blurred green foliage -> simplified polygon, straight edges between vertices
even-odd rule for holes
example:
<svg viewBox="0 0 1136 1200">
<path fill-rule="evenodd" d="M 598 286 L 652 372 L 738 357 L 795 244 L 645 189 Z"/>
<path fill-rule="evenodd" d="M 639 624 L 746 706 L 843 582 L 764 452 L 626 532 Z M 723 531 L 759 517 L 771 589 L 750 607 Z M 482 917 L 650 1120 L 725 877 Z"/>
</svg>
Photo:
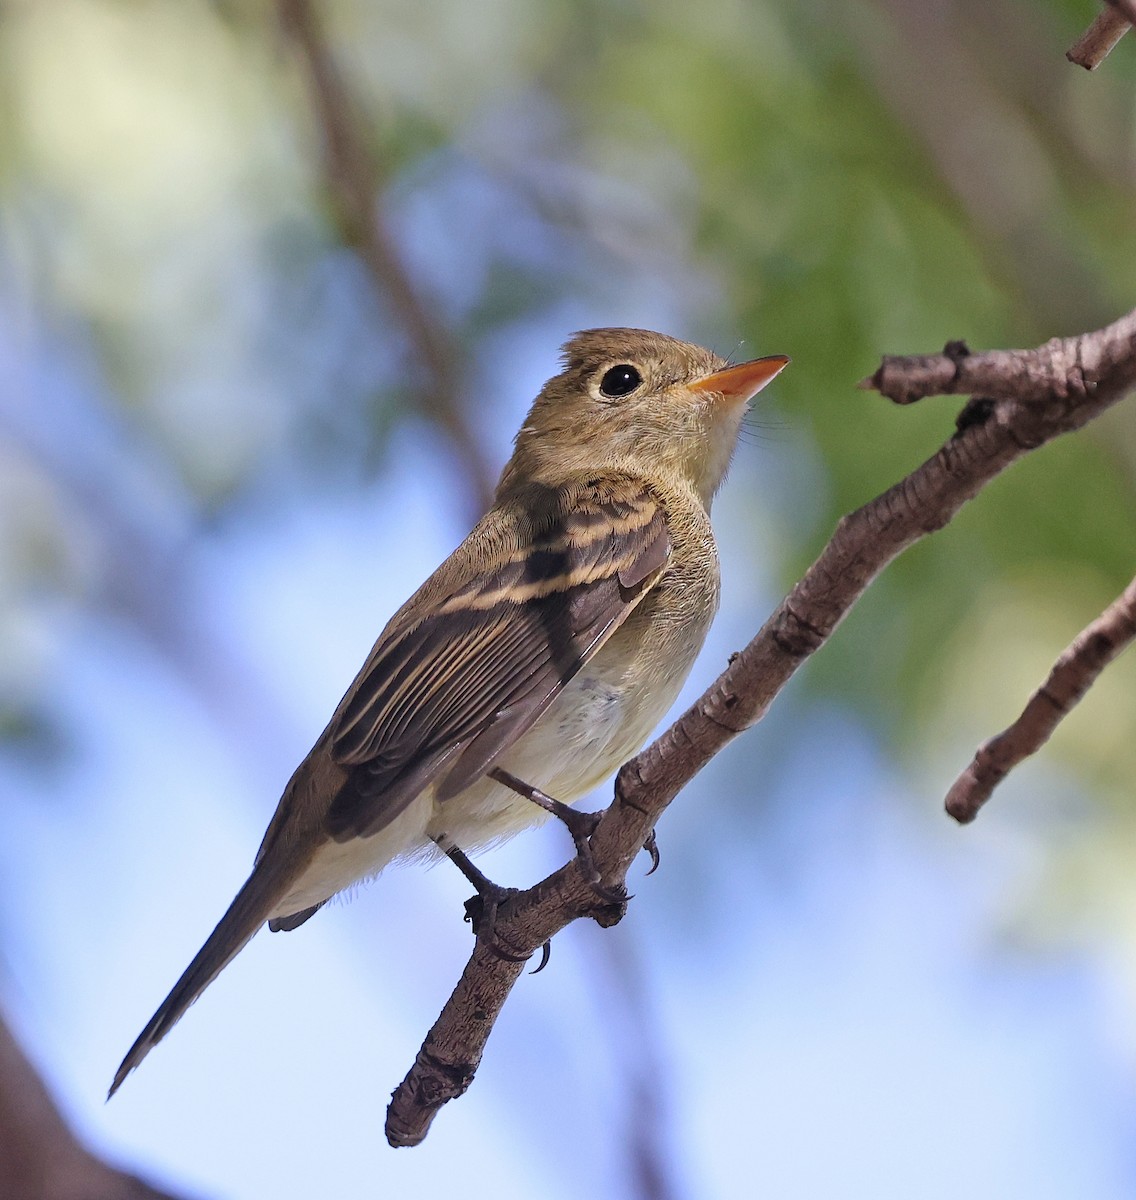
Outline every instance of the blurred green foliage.
<svg viewBox="0 0 1136 1200">
<path fill-rule="evenodd" d="M 1022 344 L 1095 327 L 1131 307 L 1136 244 L 1136 39 L 1128 38 L 1093 77 L 1066 64 L 1062 52 L 1097 9 L 1075 0 L 889 0 L 669 3 L 497 0 L 473 6 L 415 0 L 374 4 L 336 0 L 318 6 L 375 168 L 375 203 L 418 289 L 454 344 L 477 425 L 479 392 L 511 383 L 490 350 L 501 339 L 601 312 L 611 324 L 652 306 L 678 315 L 681 333 L 730 351 L 735 341 L 795 358 L 775 392 L 783 423 L 808 437 L 824 483 L 798 513 L 780 509 L 778 580 L 788 586 L 820 547 L 839 516 L 896 481 L 949 435 L 958 403 L 939 399 L 901 410 L 853 387 L 885 353 L 932 351 L 959 337 L 976 347 Z M 28 539 L 54 541 L 52 588 L 71 605 L 107 606 L 111 536 L 82 498 L 95 486 L 119 514 L 160 493 L 162 517 L 146 536 L 173 541 L 253 507 L 263 513 L 301 477 L 309 488 L 353 487 L 380 467 L 423 376 L 397 307 L 339 236 L 305 69 L 270 3 L 30 2 L 6 4 L 0 29 L 0 283 L 12 375 L 0 400 L 0 455 L 19 463 L 0 521 L 0 683 L 4 713 L 40 710 L 27 612 L 42 581 L 26 568 Z M 1136 516 L 1136 418 L 1130 405 L 1090 431 L 1040 452 L 996 484 L 948 530 L 912 551 L 878 583 L 808 673 L 809 687 L 847 701 L 914 765 L 952 716 L 979 738 L 1008 721 L 1063 645 L 1114 596 L 1132 572 Z M 1114 811 L 1130 806 L 1136 754 L 1131 720 L 1106 721 L 1097 716 L 1062 733 L 1057 751 Z M 29 379 L 63 372 L 68 412 L 37 408 Z M 1112 716 L 1131 716 L 1132 665 L 1117 665 Z M 61 448 L 49 436 L 67 420 L 79 432 Z M 24 726 L 6 716 L 6 739 Z"/>
</svg>

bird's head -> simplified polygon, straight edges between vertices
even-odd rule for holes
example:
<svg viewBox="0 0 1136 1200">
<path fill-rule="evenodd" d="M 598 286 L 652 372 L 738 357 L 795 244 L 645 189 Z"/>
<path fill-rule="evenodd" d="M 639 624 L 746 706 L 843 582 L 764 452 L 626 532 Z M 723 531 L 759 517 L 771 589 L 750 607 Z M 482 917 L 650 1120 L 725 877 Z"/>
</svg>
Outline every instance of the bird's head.
<svg viewBox="0 0 1136 1200">
<path fill-rule="evenodd" d="M 748 401 L 778 374 L 790 360 L 783 356 L 771 356 L 732 366 L 705 348 L 653 332 L 626 328 L 583 330 L 563 347 L 564 369 L 544 385 L 516 439 L 515 450 L 502 478 L 502 489 L 517 481 L 554 483 L 575 472 L 607 469 L 684 482 L 697 492 L 707 509 L 727 470 Z"/>
</svg>

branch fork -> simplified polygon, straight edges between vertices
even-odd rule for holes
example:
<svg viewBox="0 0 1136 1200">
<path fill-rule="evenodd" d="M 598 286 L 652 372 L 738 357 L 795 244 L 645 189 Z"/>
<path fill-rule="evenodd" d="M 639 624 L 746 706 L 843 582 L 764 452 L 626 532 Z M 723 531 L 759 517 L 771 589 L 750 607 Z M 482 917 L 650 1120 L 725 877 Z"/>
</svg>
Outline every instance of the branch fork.
<svg viewBox="0 0 1136 1200">
<path fill-rule="evenodd" d="M 888 491 L 840 520 L 828 545 L 750 643 L 731 658 L 727 668 L 694 705 L 617 774 L 614 799 L 590 838 L 592 857 L 605 884 L 620 884 L 669 803 L 717 752 L 760 719 L 799 666 L 825 642 L 877 574 L 906 548 L 949 522 L 960 508 L 1009 465 L 1056 436 L 1081 428 L 1136 387 L 1136 310 L 1105 328 L 1079 337 L 1055 339 L 1036 349 L 971 353 L 955 342 L 941 355 L 885 358 L 877 372 L 862 384 L 904 405 L 937 393 L 989 398 L 962 411 L 971 415 L 933 456 Z M 494 1023 L 524 965 L 503 960 L 479 943 L 405 1079 L 393 1093 L 386 1124 L 387 1139 L 394 1147 L 420 1144 L 442 1104 L 468 1089 Z M 507 944 L 533 952 L 580 915 L 613 924 L 597 906 L 594 890 L 574 861 L 528 890 L 512 896 L 498 916 L 498 931 Z"/>
</svg>

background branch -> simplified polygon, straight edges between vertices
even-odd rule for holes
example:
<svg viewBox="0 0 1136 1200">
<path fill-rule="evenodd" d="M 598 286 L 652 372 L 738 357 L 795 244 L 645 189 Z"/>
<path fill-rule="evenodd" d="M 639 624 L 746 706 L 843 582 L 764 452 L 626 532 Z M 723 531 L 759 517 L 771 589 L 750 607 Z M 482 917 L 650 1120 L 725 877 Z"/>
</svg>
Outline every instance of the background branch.
<svg viewBox="0 0 1136 1200">
<path fill-rule="evenodd" d="M 409 342 L 413 373 L 421 372 L 425 376 L 413 399 L 422 415 L 437 425 L 451 442 L 464 475 L 474 518 L 490 506 L 497 478 L 468 421 L 461 395 L 461 351 L 456 341 L 412 281 L 383 220 L 379 205 L 380 175 L 362 136 L 358 119 L 309 0 L 277 0 L 281 23 L 306 69 L 314 114 L 321 130 L 325 181 L 335 207 L 345 241 L 357 251 L 380 295 L 386 297 Z"/>
<path fill-rule="evenodd" d="M 1104 668 L 1136 638 L 1136 578 L 1098 618 L 1084 629 L 1058 659 L 1043 686 L 1036 691 L 1015 723 L 979 747 L 973 760 L 948 791 L 945 810 L 960 823 L 970 823 L 1009 771 L 1041 748 L 1072 709 L 1078 704 Z"/>
<path fill-rule="evenodd" d="M 171 1194 L 155 1189 L 137 1177 L 115 1169 L 94 1156 L 74 1136 L 31 1063 L 26 1058 L 4 1020 L 0 1016 L 0 1196 L 14 1200 L 177 1200 Z"/>
<path fill-rule="evenodd" d="M 619 770 L 614 800 L 592 838 L 593 855 L 606 887 L 619 885 L 664 810 L 682 787 L 736 735 L 758 722 L 799 666 L 824 643 L 877 574 L 908 546 L 947 524 L 967 501 L 1016 460 L 1058 435 L 1082 427 L 1136 386 L 1136 310 L 1104 329 L 1074 338 L 1054 339 L 1037 349 L 970 354 L 956 342 L 943 355 L 885 359 L 870 383 L 901 404 L 929 395 L 983 392 L 996 398 L 965 409 L 958 430 L 938 453 L 889 490 L 841 520 L 825 549 L 759 632 L 700 699 L 651 745 Z M 494 1023 L 522 968 L 478 943 L 453 993 L 388 1107 L 386 1133 L 392 1146 L 415 1145 L 423 1140 L 439 1107 L 469 1088 Z M 621 919 L 623 906 L 600 905 L 573 862 L 517 897 L 500 912 L 494 936 L 510 951 L 529 955 L 574 919 L 588 915 L 605 926 Z"/>
<path fill-rule="evenodd" d="M 337 1144 L 316 1168 L 325 1195 L 354 1195 L 373 1169 L 373 1079 L 320 1052 L 256 1057 L 220 1090 L 210 1071 L 155 1070 L 135 1096 L 103 1110 L 99 1085 L 152 986 L 157 947 L 193 938 L 184 889 L 152 886 L 164 868 L 211 896 L 246 824 L 287 778 L 291 726 L 318 728 L 395 588 L 391 553 L 417 579 L 447 551 L 474 493 L 448 434 L 430 419 L 430 370 L 346 214 L 376 217 L 420 311 L 453 349 L 460 401 L 481 447 L 501 448 L 477 381 L 498 373 L 522 388 L 568 324 L 643 323 L 720 341 L 749 328 L 800 364 L 750 425 L 756 439 L 772 418 L 796 432 L 734 474 L 757 472 L 772 528 L 729 547 L 734 576 L 795 581 L 840 518 L 938 449 L 962 400 L 900 414 L 847 388 L 885 350 L 926 350 L 963 331 L 977 349 L 1099 327 L 1127 308 L 1136 245 L 1129 37 L 1105 72 L 1053 86 L 1065 47 L 1106 5 L 1046 0 L 1024 15 L 1018 0 L 806 0 L 776 25 L 780 58 L 808 65 L 787 89 L 750 86 L 769 41 L 768 20 L 732 20 L 720 4 L 692 24 L 665 5 L 517 6 L 224 3 L 126 6 L 24 4 L 0 29 L 5 74 L 0 274 L 0 838 L 0 959 L 13 954 L 12 1027 L 54 1054 L 44 1080 L 68 1124 L 99 1157 L 165 1164 L 162 1180 L 210 1179 L 218 1194 L 284 1195 L 312 1172 L 312 1146 Z M 880 1130 L 906 1118 L 903 1086 L 856 1091 L 855 1065 L 866 1051 L 890 1079 L 978 1080 L 1000 1110 L 1030 1116 L 957 1158 L 961 1191 L 1005 1175 L 1023 1195 L 1074 1159 L 1125 1152 L 1126 1088 L 1077 1066 L 1117 1035 L 1083 996 L 1136 979 L 1111 968 L 1136 954 L 1135 929 L 1107 921 L 1070 965 L 1090 982 L 1073 1001 L 997 935 L 1006 915 L 977 894 L 960 915 L 950 871 L 917 828 L 894 835 L 891 759 L 911 737 L 949 721 L 952 688 L 926 689 L 929 675 L 962 681 L 975 656 L 1009 676 L 1023 645 L 1005 626 L 1043 625 L 1104 574 L 1115 586 L 1073 617 L 1003 715 L 964 746 L 938 797 L 980 742 L 1014 718 L 1061 648 L 1128 583 L 1136 486 L 1135 403 L 1002 479 L 952 535 L 929 540 L 891 571 L 777 722 L 710 765 L 661 831 L 674 902 L 638 999 L 614 983 L 608 956 L 637 944 L 634 926 L 556 949 L 555 973 L 520 993 L 493 1049 L 497 1091 L 524 1095 L 536 1053 L 558 1123 L 529 1112 L 530 1153 L 501 1159 L 499 1105 L 476 1096 L 442 1133 L 498 1195 L 533 1195 L 551 1172 L 659 1192 L 651 1171 L 627 1169 L 649 1138 L 683 1194 L 712 1178 L 727 1193 L 752 1182 L 755 1122 L 764 1129 L 761 1171 L 774 1195 L 803 1168 L 784 1129 L 823 1124 L 869 1130 L 855 1152 L 817 1157 L 812 1193 L 919 1192 L 926 1162 L 951 1151 L 951 1122 L 908 1122 L 918 1150 L 896 1163 Z M 1078 838 L 1059 837 L 1031 887 L 1065 910 L 1116 911 L 1136 861 L 1125 827 L 1136 741 L 1081 719 L 1060 732 L 1085 787 Z M 374 936 L 328 944 L 322 920 L 301 945 L 260 947 L 320 961 L 294 982 L 304 1012 L 333 994 L 345 1020 L 394 1003 L 384 972 L 358 972 Z M 924 1014 L 928 971 L 942 1010 L 920 1052 L 839 1004 L 800 1016 L 800 979 L 833 977 L 829 943 L 848 940 L 838 992 Z M 431 935 L 429 882 L 408 873 L 329 920 L 365 925 L 372 909 L 393 962 Z M 962 1020 L 973 952 L 993 935 L 986 966 L 1029 987 L 1012 1020 L 996 1005 Z M 353 139 L 362 203 L 344 208 L 325 148 L 337 113 Z M 729 589 L 714 645 L 744 646 L 765 603 L 746 587 Z M 772 1049 L 799 1087 L 786 1093 L 772 1068 L 732 1104 L 742 1058 Z M 511 849 L 539 880 L 566 859 L 553 831 Z M 239 1009 L 263 1005 L 263 963 L 250 958 L 228 979 Z M 745 1032 L 724 1021 L 682 1022 L 689 1006 L 726 1013 L 759 998 L 764 1019 Z M 917 874 L 926 921 L 879 923 Z M 690 972 L 691 938 L 701 957 L 747 942 L 736 970 Z M 737 870 L 753 885 L 714 912 L 712 942 L 699 912 Z M 413 1163 L 422 1196 L 452 1192 L 452 1170 Z M 823 937 L 776 942 L 776 930 L 836 912 Z M 321 109 L 313 65 L 331 63 L 340 101 Z M 896 317 L 944 338 L 877 342 Z M 864 938 L 919 959 L 885 975 Z M 821 154 L 800 121 L 809 111 L 834 114 Z M 303 1137 L 254 1118 L 266 1093 Z M 167 1052 L 175 1058 L 210 1033 L 197 1017 Z M 816 761 L 816 707 L 840 752 Z M 1075 1116 L 1092 1108 L 1104 1133 L 1087 1145 Z M 809 1052 L 820 1036 L 849 1051 L 842 1064 Z M 283 19 L 314 12 L 306 49 Z M 423 900 L 389 922 L 390 890 Z M 722 821 L 688 821 L 715 790 Z M 380 1074 L 398 1083 L 422 1037 Z M 689 879 L 684 864 L 710 849 L 715 868 Z M 663 1093 L 697 1085 L 697 1113 Z M 835 817 L 857 836 L 812 836 Z M 699 672 L 704 687 L 726 662 L 722 649 Z M 781 804 L 802 768 L 810 787 Z M 826 485 L 797 502 L 814 470 Z"/>
</svg>

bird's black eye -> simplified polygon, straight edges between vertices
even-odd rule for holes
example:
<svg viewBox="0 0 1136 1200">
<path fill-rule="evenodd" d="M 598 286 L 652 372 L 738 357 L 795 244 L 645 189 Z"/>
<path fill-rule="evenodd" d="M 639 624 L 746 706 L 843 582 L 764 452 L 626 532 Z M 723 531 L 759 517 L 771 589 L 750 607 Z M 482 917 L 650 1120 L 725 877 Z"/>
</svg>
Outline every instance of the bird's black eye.
<svg viewBox="0 0 1136 1200">
<path fill-rule="evenodd" d="M 601 394 L 609 398 L 616 398 L 626 396 L 642 383 L 642 378 L 638 370 L 630 364 L 621 364 L 613 367 L 606 371 L 601 380 L 600 387 Z"/>
</svg>

